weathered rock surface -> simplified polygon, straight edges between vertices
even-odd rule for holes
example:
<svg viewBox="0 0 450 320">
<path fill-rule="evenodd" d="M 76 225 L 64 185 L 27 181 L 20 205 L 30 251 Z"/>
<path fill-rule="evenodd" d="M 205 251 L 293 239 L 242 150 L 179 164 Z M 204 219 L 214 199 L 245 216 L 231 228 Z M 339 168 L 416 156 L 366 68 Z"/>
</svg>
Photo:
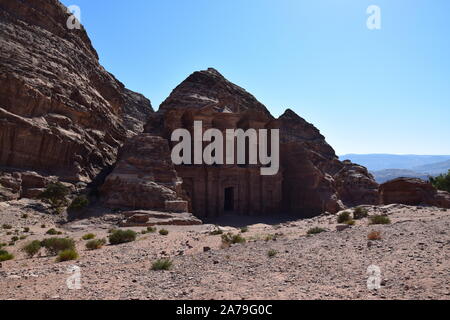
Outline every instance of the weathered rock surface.
<svg viewBox="0 0 450 320">
<path fill-rule="evenodd" d="M 123 212 L 125 220 L 121 222 L 120 227 L 139 227 L 161 225 L 176 225 L 180 226 L 193 225 L 199 225 L 203 222 L 191 214 L 186 212 L 178 213 L 174 213 L 160 212 L 140 210 L 141 211 L 137 211 Z"/>
<path fill-rule="evenodd" d="M 167 140 L 157 136 L 153 136 L 149 134 L 142 134 L 129 139 L 120 153 L 120 159 L 111 174 L 107 177 L 105 182 L 102 187 L 101 191 L 104 196 L 104 202 L 106 206 L 116 208 L 150 209 L 159 210 L 171 210 L 170 201 L 182 201 L 181 181 L 176 172 L 171 160 L 169 146 Z M 185 202 L 185 211 L 187 211 L 187 202 Z M 170 205 L 167 209 L 167 203 Z"/>
<path fill-rule="evenodd" d="M 43 176 L 35 172 L 29 171 L 14 171 L 10 172 L 2 171 L 0 174 L 0 201 L 16 200 L 22 198 L 36 198 L 45 188 L 49 184 L 58 181 L 57 176 Z"/>
<path fill-rule="evenodd" d="M 118 149 L 126 139 L 142 131 L 143 126 L 152 110 L 149 100 L 138 94 L 128 90 L 99 64 L 98 57 L 84 29 L 68 29 L 66 23 L 69 16 L 67 9 L 56 0 L 43 0 L 21 1 L 0 0 L 0 166 L 39 171 L 44 174 L 55 175 L 67 181 L 82 181 L 89 182 L 105 168 L 115 163 Z"/>
<path fill-rule="evenodd" d="M 261 176 L 260 171 L 261 165 L 186 165 L 176 166 L 177 173 L 183 180 L 183 189 L 189 200 L 190 210 L 200 217 L 209 217 L 231 213 L 248 215 L 290 213 L 305 217 L 319 214 L 325 211 L 336 213 L 347 205 L 366 204 L 374 204 L 378 202 L 377 185 L 365 168 L 349 163 L 343 163 L 339 161 L 333 149 L 326 141 L 317 128 L 300 117 L 291 110 L 287 110 L 278 120 L 272 117 L 265 106 L 244 90 L 225 79 L 217 70 L 211 68 L 204 71 L 195 72 L 173 90 L 169 97 L 161 105 L 159 111 L 151 116 L 144 129 L 147 134 L 158 136 L 170 141 L 171 135 L 175 129 L 184 128 L 192 132 L 194 121 L 202 121 L 203 129 L 216 128 L 224 133 L 226 129 L 280 129 L 280 144 L 281 167 L 277 175 L 271 176 Z M 147 155 L 141 155 L 146 159 Z"/>
<path fill-rule="evenodd" d="M 450 193 L 443 191 L 439 191 L 428 182 L 415 178 L 397 178 L 380 185 L 380 199 L 381 203 L 386 204 L 400 203 L 410 205 L 425 205 L 436 206 L 446 208 L 450 208 Z"/>
<path fill-rule="evenodd" d="M 159 111 L 164 112 L 173 109 L 200 109 L 206 106 L 213 105 L 219 109 L 225 108 L 234 113 L 242 113 L 248 110 L 254 110 L 262 112 L 269 117 L 272 117 L 266 107 L 262 104 L 252 95 L 240 87 L 232 83 L 223 77 L 218 71 L 213 68 L 207 70 L 195 72 L 174 89 L 170 95 L 161 105 Z"/>
<path fill-rule="evenodd" d="M 375 181 L 373 176 L 368 171 L 365 167 L 355 164 L 350 161 L 342 161 L 343 167 L 334 175 L 337 191 L 341 200 L 347 205 L 352 207 L 361 204 L 378 204 L 379 198 L 378 187 L 380 186 Z"/>
</svg>

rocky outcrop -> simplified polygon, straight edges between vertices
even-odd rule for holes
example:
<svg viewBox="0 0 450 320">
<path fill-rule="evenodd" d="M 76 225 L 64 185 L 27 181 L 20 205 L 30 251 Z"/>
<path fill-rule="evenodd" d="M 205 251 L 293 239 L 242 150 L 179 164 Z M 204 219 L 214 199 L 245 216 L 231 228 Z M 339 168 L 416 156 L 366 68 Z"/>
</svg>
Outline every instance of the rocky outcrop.
<svg viewBox="0 0 450 320">
<path fill-rule="evenodd" d="M 378 204 L 379 198 L 378 190 L 379 186 L 375 181 L 373 176 L 368 171 L 365 167 L 355 164 L 347 160 L 342 162 L 342 168 L 333 176 L 335 181 L 336 188 L 340 199 L 348 206 L 353 207 L 362 204 Z"/>
<path fill-rule="evenodd" d="M 383 204 L 388 204 L 399 203 L 409 205 L 423 205 L 436 206 L 446 208 L 450 208 L 450 193 L 443 191 L 439 191 L 428 182 L 415 178 L 398 178 L 380 185 L 380 202 Z"/>
<path fill-rule="evenodd" d="M 141 95 L 128 90 L 99 64 L 98 57 L 84 29 L 68 29 L 66 23 L 69 16 L 67 9 L 56 0 L 40 0 L 20 1 L 0 0 L 0 166 L 21 169 L 31 169 L 45 175 L 56 175 L 63 180 L 75 182 L 80 181 L 89 182 L 107 167 L 115 163 L 118 150 L 125 140 L 142 131 L 143 126 L 152 110 L 149 100 Z"/>
<path fill-rule="evenodd" d="M 282 164 L 286 173 L 283 177 L 283 204 L 286 211 L 293 213 L 301 212 L 307 216 L 316 215 L 326 211 L 334 213 L 348 206 L 353 206 L 363 204 L 378 204 L 378 186 L 373 177 L 365 168 L 347 161 L 340 162 L 333 149 L 327 142 L 319 130 L 289 109 L 278 119 L 280 123 L 281 153 Z"/>
<path fill-rule="evenodd" d="M 208 217 L 220 215 L 229 212 L 248 215 L 289 213 L 304 217 L 317 215 L 325 211 L 336 212 L 348 205 L 367 204 L 374 204 L 378 202 L 377 185 L 365 168 L 349 163 L 343 163 L 339 161 L 333 149 L 326 141 L 317 128 L 300 117 L 291 110 L 287 110 L 278 120 L 272 117 L 265 106 L 244 90 L 225 79 L 217 70 L 211 68 L 204 71 L 195 72 L 179 85 L 162 104 L 159 111 L 151 116 L 145 127 L 146 135 L 157 136 L 173 145 L 170 141 L 171 134 L 175 129 L 182 128 L 192 131 L 194 121 L 202 121 L 203 128 L 217 128 L 223 132 L 227 129 L 280 129 L 280 145 L 281 167 L 277 175 L 271 176 L 260 176 L 260 165 L 182 165 L 174 167 L 178 175 L 182 178 L 183 197 L 189 199 L 189 209 L 200 217 Z M 151 162 L 151 153 L 145 153 L 140 159 Z M 135 174 L 141 171 L 142 167 L 128 168 Z M 113 198 L 108 190 L 104 189 L 104 196 L 108 199 Z M 123 199 L 122 203 L 133 203 L 128 199 Z M 153 209 L 150 202 L 145 209 Z M 118 184 L 109 182 L 108 186 Z"/>
<path fill-rule="evenodd" d="M 103 196 L 104 204 L 109 207 L 116 208 L 147 209 L 188 212 L 187 202 L 182 200 L 181 180 L 178 176 L 171 161 L 169 146 L 167 140 L 157 136 L 153 136 L 149 134 L 142 134 L 130 139 L 123 148 L 120 153 L 120 159 L 112 172 L 107 178 L 101 189 Z"/>
<path fill-rule="evenodd" d="M 174 109 L 200 109 L 204 107 L 213 105 L 219 109 L 227 109 L 231 112 L 236 113 L 242 113 L 248 110 L 254 110 L 262 112 L 268 117 L 272 117 L 266 107 L 262 104 L 252 95 L 240 87 L 232 83 L 223 77 L 215 68 L 210 68 L 206 70 L 195 72 L 174 89 L 168 98 L 160 106 L 159 112 L 164 112 Z"/>
<path fill-rule="evenodd" d="M 159 212 L 151 211 L 139 210 L 141 211 L 131 211 L 122 213 L 125 218 L 120 224 L 120 226 L 125 227 L 145 227 L 159 225 L 177 225 L 181 226 L 192 225 L 197 225 L 202 224 L 202 221 L 191 214 L 186 212 L 176 213 Z"/>
<path fill-rule="evenodd" d="M 0 201 L 16 200 L 22 198 L 35 198 L 43 191 L 48 184 L 57 182 L 59 177 L 53 176 L 43 176 L 35 172 L 29 171 L 16 171 L 7 172 L 5 171 L 0 172 Z"/>
</svg>

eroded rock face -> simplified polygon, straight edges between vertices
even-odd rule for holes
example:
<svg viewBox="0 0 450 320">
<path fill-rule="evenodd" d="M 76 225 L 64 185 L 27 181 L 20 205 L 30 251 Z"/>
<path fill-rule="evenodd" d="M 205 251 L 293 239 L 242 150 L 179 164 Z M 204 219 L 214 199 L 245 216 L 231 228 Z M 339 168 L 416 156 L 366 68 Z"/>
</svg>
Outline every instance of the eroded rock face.
<svg viewBox="0 0 450 320">
<path fill-rule="evenodd" d="M 425 205 L 436 206 L 446 208 L 450 208 L 450 193 L 443 191 L 439 191 L 428 182 L 415 178 L 398 178 L 380 185 L 380 200 L 382 204 L 388 204 L 399 203 L 409 205 Z"/>
<path fill-rule="evenodd" d="M 143 126 L 152 110 L 149 100 L 141 95 L 128 90 L 99 64 L 98 57 L 84 29 L 69 30 L 66 25 L 69 15 L 66 8 L 56 0 L 38 0 L 22 1 L 0 0 L 0 166 L 15 168 L 36 170 L 46 174 L 59 176 L 63 180 L 76 182 L 80 181 L 89 182 L 106 167 L 113 165 L 116 160 L 117 151 L 126 139 L 142 131 Z"/>
<path fill-rule="evenodd" d="M 171 134 L 175 129 L 184 128 L 192 133 L 194 121 L 202 121 L 203 129 L 216 128 L 224 134 L 226 129 L 280 129 L 280 156 L 281 166 L 279 172 L 273 176 L 261 176 L 260 171 L 261 165 L 182 165 L 174 167 L 183 181 L 182 188 L 189 200 L 189 210 L 199 217 L 211 217 L 229 213 L 247 215 L 278 214 L 285 212 L 304 217 L 317 215 L 325 211 L 336 212 L 344 208 L 346 204 L 373 204 L 378 201 L 377 186 L 372 177 L 363 167 L 343 163 L 339 161 L 333 149 L 315 127 L 300 117 L 291 110 L 287 110 L 278 120 L 272 117 L 265 107 L 246 91 L 228 81 L 217 70 L 211 69 L 194 73 L 181 83 L 162 104 L 159 111 L 151 116 L 145 127 L 145 132 L 150 135 L 159 136 L 167 141 L 172 148 L 175 143 L 170 142 Z"/>
<path fill-rule="evenodd" d="M 342 162 L 342 167 L 334 176 L 336 184 L 336 188 L 341 200 L 348 206 L 353 207 L 362 204 L 370 204 L 374 205 L 379 203 L 379 195 L 378 190 L 379 186 L 374 179 L 374 178 L 365 167 L 358 165 L 346 160 Z"/>
<path fill-rule="evenodd" d="M 272 117 L 266 107 L 262 104 L 252 95 L 240 87 L 225 79 L 216 69 L 210 68 L 207 70 L 195 72 L 174 89 L 170 95 L 161 105 L 159 111 L 164 112 L 174 109 L 200 109 L 207 106 L 214 106 L 221 110 L 225 108 L 234 113 L 242 113 L 248 110 L 254 110 L 262 112 L 268 117 Z"/>
<path fill-rule="evenodd" d="M 141 134 L 128 140 L 126 144 L 120 153 L 120 159 L 113 171 L 107 178 L 101 189 L 104 199 L 105 206 L 117 208 L 148 209 L 174 211 L 175 206 L 173 202 L 177 202 L 179 211 L 187 212 L 187 202 L 182 200 L 181 181 L 171 161 L 168 141 L 160 137 L 147 134 Z M 180 202 L 184 203 L 184 210 L 181 210 L 181 206 Z"/>
<path fill-rule="evenodd" d="M 35 198 L 43 191 L 48 184 L 57 182 L 59 177 L 53 176 L 44 176 L 32 171 L 9 171 L 11 172 L 2 171 L 0 174 L 0 201 L 5 201 L 16 200 L 22 198 Z"/>
<path fill-rule="evenodd" d="M 348 206 L 354 206 L 364 204 L 378 204 L 378 185 L 371 174 L 363 167 L 347 161 L 341 162 L 336 155 L 334 150 L 327 142 L 319 130 L 291 110 L 287 110 L 279 119 L 280 123 L 281 147 L 281 156 L 283 167 L 286 173 L 283 178 L 283 206 L 290 213 L 302 212 L 302 215 L 311 216 L 326 211 L 334 213 Z"/>
</svg>

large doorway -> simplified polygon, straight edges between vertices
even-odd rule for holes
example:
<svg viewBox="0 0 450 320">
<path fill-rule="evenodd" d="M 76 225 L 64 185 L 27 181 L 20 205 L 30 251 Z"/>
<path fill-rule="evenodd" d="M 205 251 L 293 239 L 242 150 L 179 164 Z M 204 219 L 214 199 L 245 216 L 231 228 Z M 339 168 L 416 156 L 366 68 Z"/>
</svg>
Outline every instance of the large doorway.
<svg viewBox="0 0 450 320">
<path fill-rule="evenodd" d="M 232 212 L 235 210 L 234 205 L 234 189 L 233 187 L 229 187 L 224 189 L 224 211 L 227 212 Z"/>
</svg>

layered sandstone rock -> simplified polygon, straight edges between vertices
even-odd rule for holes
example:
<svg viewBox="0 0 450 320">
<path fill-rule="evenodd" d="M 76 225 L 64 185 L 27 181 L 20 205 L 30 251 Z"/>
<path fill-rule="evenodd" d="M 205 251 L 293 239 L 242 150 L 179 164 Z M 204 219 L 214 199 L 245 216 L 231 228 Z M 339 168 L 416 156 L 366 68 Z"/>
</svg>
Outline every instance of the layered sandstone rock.
<svg viewBox="0 0 450 320">
<path fill-rule="evenodd" d="M 436 206 L 446 208 L 450 208 L 450 193 L 443 191 L 439 191 L 428 182 L 415 178 L 398 178 L 380 185 L 380 200 L 382 204 L 389 204 L 398 203 L 410 205 L 425 205 Z"/>
<path fill-rule="evenodd" d="M 167 140 L 157 136 L 153 136 L 149 134 L 141 134 L 128 140 L 126 144 L 120 153 L 120 159 L 112 172 L 107 178 L 101 189 L 104 199 L 105 206 L 116 208 L 149 209 L 188 212 L 187 202 L 182 200 L 181 179 L 179 178 L 171 161 L 169 146 Z"/>
<path fill-rule="evenodd" d="M 179 85 L 162 104 L 159 111 L 151 116 L 145 127 L 145 132 L 150 135 L 159 136 L 169 142 L 170 146 L 174 145 L 170 140 L 172 132 L 179 128 L 185 128 L 192 133 L 194 121 L 202 121 L 203 129 L 216 128 L 224 133 L 226 129 L 280 129 L 280 145 L 281 167 L 278 173 L 272 176 L 261 176 L 260 171 L 261 165 L 182 165 L 174 167 L 183 181 L 182 188 L 189 200 L 190 210 L 200 217 L 210 217 L 230 213 L 252 215 L 289 213 L 304 217 L 316 215 L 325 211 L 336 212 L 348 205 L 363 204 L 375 204 L 378 200 L 377 185 L 370 174 L 363 167 L 339 161 L 333 149 L 315 127 L 300 117 L 291 110 L 287 110 L 278 120 L 272 117 L 265 107 L 246 91 L 228 81 L 214 68 L 203 71 L 195 72 Z M 149 155 L 142 154 L 142 161 L 149 161 Z M 105 198 L 110 199 L 110 193 L 104 192 Z M 149 206 L 145 209 L 153 209 Z"/>
<path fill-rule="evenodd" d="M 55 175 L 66 181 L 91 181 L 105 168 L 114 164 L 118 150 L 126 139 L 142 131 L 143 126 L 152 110 L 149 100 L 138 94 L 128 90 L 99 64 L 98 57 L 84 29 L 69 30 L 66 25 L 69 15 L 66 8 L 56 0 L 38 0 L 22 1 L 0 0 L 0 166 L 12 168 L 37 170 L 44 175 Z"/>
<path fill-rule="evenodd" d="M 16 169 L 9 172 L 5 171 L 0 172 L 0 201 L 16 200 L 22 198 L 36 198 L 41 192 L 45 190 L 45 187 L 51 183 L 54 183 L 58 181 L 58 177 L 54 176 L 44 176 L 32 171 L 18 171 Z"/>
<path fill-rule="evenodd" d="M 336 188 L 340 198 L 346 205 L 353 207 L 362 204 L 378 204 L 379 200 L 379 195 L 378 190 L 379 186 L 374 179 L 374 178 L 365 167 L 355 164 L 347 160 L 342 162 L 343 167 L 333 176 L 336 183 Z"/>
<path fill-rule="evenodd" d="M 202 224 L 202 221 L 191 214 L 186 212 L 176 213 L 172 213 L 153 211 L 140 210 L 138 211 L 133 211 L 123 212 L 125 219 L 119 224 L 123 227 L 145 227 L 159 225 L 177 225 L 181 226 L 190 225 L 197 225 Z"/>
<path fill-rule="evenodd" d="M 240 87 L 232 83 L 223 77 L 218 71 L 213 68 L 207 70 L 195 72 L 174 89 L 170 95 L 161 105 L 159 111 L 164 112 L 174 109 L 200 109 L 206 106 L 215 106 L 219 109 L 225 108 L 234 113 L 241 113 L 248 110 L 255 110 L 263 113 L 267 116 L 272 117 L 264 105 L 259 102 L 255 97 Z"/>
</svg>

